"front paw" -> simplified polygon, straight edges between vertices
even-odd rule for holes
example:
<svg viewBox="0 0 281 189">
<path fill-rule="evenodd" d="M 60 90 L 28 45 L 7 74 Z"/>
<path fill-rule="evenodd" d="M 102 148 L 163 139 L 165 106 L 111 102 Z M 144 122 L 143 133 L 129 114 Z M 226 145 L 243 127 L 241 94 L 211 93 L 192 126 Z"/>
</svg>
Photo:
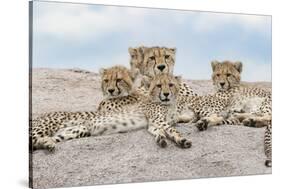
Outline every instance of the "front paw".
<svg viewBox="0 0 281 189">
<path fill-rule="evenodd" d="M 244 119 L 242 123 L 243 123 L 244 126 L 252 127 L 256 127 L 256 121 L 255 120 L 251 118 L 246 118 L 248 119 Z"/>
<path fill-rule="evenodd" d="M 55 150 L 56 143 L 50 138 L 47 138 L 49 139 L 44 142 L 44 147 L 50 152 L 54 152 Z"/>
<path fill-rule="evenodd" d="M 165 148 L 167 146 L 167 142 L 166 137 L 159 135 L 158 137 L 157 135 L 156 142 L 161 148 Z"/>
<path fill-rule="evenodd" d="M 272 160 L 269 160 L 269 159 L 265 161 L 265 166 L 268 167 L 272 167 Z"/>
<path fill-rule="evenodd" d="M 208 124 L 207 120 L 203 119 L 202 119 L 198 121 L 195 125 L 199 131 L 202 131 L 207 130 L 208 126 Z"/>
<path fill-rule="evenodd" d="M 182 148 L 190 148 L 192 146 L 192 142 L 187 140 L 187 139 L 184 138 L 180 140 L 177 144 Z"/>
</svg>

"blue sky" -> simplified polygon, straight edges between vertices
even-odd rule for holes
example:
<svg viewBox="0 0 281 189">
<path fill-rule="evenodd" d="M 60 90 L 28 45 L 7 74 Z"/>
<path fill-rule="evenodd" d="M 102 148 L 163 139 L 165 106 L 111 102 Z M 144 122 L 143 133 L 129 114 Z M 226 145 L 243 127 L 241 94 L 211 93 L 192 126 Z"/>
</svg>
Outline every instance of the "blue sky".
<svg viewBox="0 0 281 189">
<path fill-rule="evenodd" d="M 101 67 L 108 67 L 117 64 L 129 66 L 129 60 L 128 47 L 145 46 L 164 46 L 177 48 L 175 74 L 180 75 L 188 79 L 210 79 L 211 71 L 210 60 L 225 60 L 242 61 L 244 68 L 241 80 L 250 81 L 271 81 L 271 17 L 265 16 L 230 14 L 172 10 L 152 9 L 79 4 L 44 2 L 35 1 L 33 11 L 33 67 L 65 68 L 81 68 L 98 72 Z"/>
</svg>

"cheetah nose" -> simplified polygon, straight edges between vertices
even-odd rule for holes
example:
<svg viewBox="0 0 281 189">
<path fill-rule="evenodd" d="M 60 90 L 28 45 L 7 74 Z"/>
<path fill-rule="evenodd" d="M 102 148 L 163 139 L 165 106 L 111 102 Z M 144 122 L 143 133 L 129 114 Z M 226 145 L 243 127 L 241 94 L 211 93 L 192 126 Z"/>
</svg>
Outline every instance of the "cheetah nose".
<svg viewBox="0 0 281 189">
<path fill-rule="evenodd" d="M 164 96 L 167 97 L 169 96 L 169 93 L 163 93 Z"/>
<path fill-rule="evenodd" d="M 115 90 L 113 89 L 108 89 L 108 91 L 111 95 Z"/>
<path fill-rule="evenodd" d="M 220 82 L 220 85 L 223 87 L 225 84 L 225 82 Z"/>
<path fill-rule="evenodd" d="M 161 71 L 163 71 L 164 70 L 166 66 L 164 65 L 160 65 L 156 67 Z"/>
</svg>

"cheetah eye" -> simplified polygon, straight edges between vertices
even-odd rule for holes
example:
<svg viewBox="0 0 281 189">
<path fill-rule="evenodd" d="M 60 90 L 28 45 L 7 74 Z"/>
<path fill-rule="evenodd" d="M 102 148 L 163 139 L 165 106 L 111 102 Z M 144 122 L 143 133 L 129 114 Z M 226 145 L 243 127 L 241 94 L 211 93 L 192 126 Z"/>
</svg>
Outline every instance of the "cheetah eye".
<svg viewBox="0 0 281 189">
<path fill-rule="evenodd" d="M 171 55 L 165 55 L 165 59 L 168 59 L 170 56 Z"/>
<path fill-rule="evenodd" d="M 159 88 L 161 88 L 161 84 L 159 84 L 155 85 Z"/>
<path fill-rule="evenodd" d="M 131 55 L 131 58 L 135 58 L 137 56 L 135 55 Z"/>
<path fill-rule="evenodd" d="M 152 56 L 148 58 L 151 60 L 155 60 L 155 58 L 156 57 Z"/>
<path fill-rule="evenodd" d="M 173 87 L 174 85 L 175 84 L 171 83 L 170 82 L 169 87 Z"/>
<path fill-rule="evenodd" d="M 108 79 L 104 79 L 104 82 L 107 83 L 108 83 L 109 80 Z"/>
<path fill-rule="evenodd" d="M 229 73 L 227 73 L 226 76 L 229 77 L 232 75 Z"/>
<path fill-rule="evenodd" d="M 221 74 L 216 74 L 217 77 L 221 76 L 219 75 Z"/>
<path fill-rule="evenodd" d="M 116 82 L 119 82 L 123 79 L 117 79 Z"/>
</svg>

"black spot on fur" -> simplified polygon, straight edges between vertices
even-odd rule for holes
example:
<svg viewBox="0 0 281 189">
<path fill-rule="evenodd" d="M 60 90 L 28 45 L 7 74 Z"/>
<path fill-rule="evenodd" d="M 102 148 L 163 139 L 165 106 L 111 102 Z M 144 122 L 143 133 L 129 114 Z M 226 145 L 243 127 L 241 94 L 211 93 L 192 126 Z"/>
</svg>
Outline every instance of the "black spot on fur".
<svg viewBox="0 0 281 189">
<path fill-rule="evenodd" d="M 57 136 L 62 140 L 64 140 L 64 136 L 60 135 Z"/>
</svg>

